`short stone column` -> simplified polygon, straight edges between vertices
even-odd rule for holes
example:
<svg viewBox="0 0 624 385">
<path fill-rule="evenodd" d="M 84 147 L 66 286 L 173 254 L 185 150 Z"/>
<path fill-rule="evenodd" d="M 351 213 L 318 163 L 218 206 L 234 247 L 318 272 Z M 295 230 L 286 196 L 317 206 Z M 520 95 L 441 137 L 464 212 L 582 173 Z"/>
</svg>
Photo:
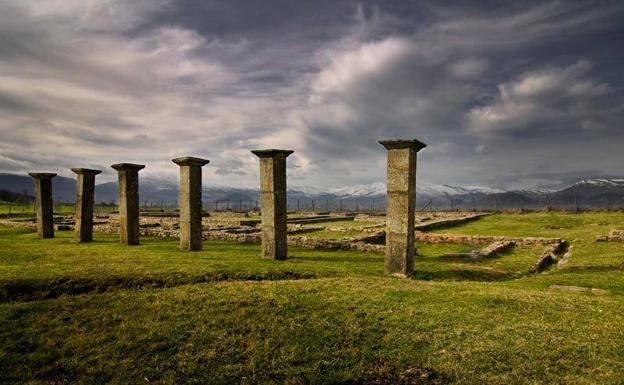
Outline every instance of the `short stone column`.
<svg viewBox="0 0 624 385">
<path fill-rule="evenodd" d="M 171 160 L 180 167 L 179 202 L 180 238 L 180 250 L 194 251 L 202 249 L 202 167 L 210 162 L 209 160 L 192 157 L 182 157 Z"/>
<path fill-rule="evenodd" d="M 102 171 L 93 169 L 81 168 L 72 168 L 71 170 L 77 174 L 77 187 L 76 202 L 75 206 L 76 210 L 75 219 L 75 238 L 77 242 L 91 242 L 93 238 L 93 224 L 94 202 L 95 176 Z"/>
<path fill-rule="evenodd" d="M 119 210 L 119 228 L 120 242 L 127 245 L 139 245 L 139 196 L 138 171 L 144 168 L 144 165 L 125 163 L 121 163 L 110 166 L 114 169 L 118 171 Z"/>
<path fill-rule="evenodd" d="M 56 176 L 56 173 L 29 173 L 29 175 L 33 177 L 35 182 L 35 198 L 37 221 L 37 231 L 39 238 L 54 238 L 53 207 L 52 184 L 52 178 Z"/>
<path fill-rule="evenodd" d="M 286 184 L 286 158 L 295 151 L 285 150 L 267 149 L 269 150 L 256 150 L 251 152 L 260 158 L 260 190 L 261 196 L 262 258 L 281 260 L 287 259 L 287 207 Z"/>
<path fill-rule="evenodd" d="M 413 262 L 415 251 L 415 236 L 414 232 L 416 187 L 416 164 L 417 152 L 427 146 L 416 139 L 412 140 L 385 140 L 379 142 L 388 150 L 387 165 L 387 203 L 386 226 L 385 274 L 394 276 L 407 277 L 413 273 Z"/>
</svg>

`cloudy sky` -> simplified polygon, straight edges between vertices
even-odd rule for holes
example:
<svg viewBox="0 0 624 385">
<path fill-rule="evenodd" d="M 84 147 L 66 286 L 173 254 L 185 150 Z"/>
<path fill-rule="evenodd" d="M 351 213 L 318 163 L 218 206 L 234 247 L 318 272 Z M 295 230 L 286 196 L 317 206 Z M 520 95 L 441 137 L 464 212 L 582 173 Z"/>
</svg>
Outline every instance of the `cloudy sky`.
<svg viewBox="0 0 624 385">
<path fill-rule="evenodd" d="M 386 138 L 417 138 L 429 145 L 419 153 L 418 184 L 480 185 L 501 188 L 555 186 L 590 177 L 624 177 L 624 4 L 620 1 L 575 2 L 493 1 L 451 1 L 233 0 L 223 1 L 173 0 L 0 0 L 0 172 L 53 171 L 70 177 L 69 167 L 84 166 L 106 169 L 100 181 L 114 178 L 109 164 L 126 161 L 146 164 L 145 176 L 175 179 L 178 169 L 169 159 L 186 154 L 211 159 L 203 174 L 207 184 L 255 187 L 258 179 L 257 160 L 249 150 L 274 147 L 296 150 L 289 160 L 289 186 L 336 187 L 385 181 L 385 150 L 376 141 Z"/>
</svg>

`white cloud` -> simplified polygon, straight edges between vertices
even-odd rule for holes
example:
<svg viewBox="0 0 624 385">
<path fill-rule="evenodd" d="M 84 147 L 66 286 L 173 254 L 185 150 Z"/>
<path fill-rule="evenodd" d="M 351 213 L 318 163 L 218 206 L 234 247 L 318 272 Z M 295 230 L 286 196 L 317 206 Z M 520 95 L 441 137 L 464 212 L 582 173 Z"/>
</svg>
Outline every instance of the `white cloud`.
<svg viewBox="0 0 624 385">
<path fill-rule="evenodd" d="M 458 78 L 472 78 L 476 76 L 482 75 L 489 65 L 488 61 L 484 59 L 470 58 L 466 58 L 468 59 L 463 59 L 455 63 L 451 64 L 450 69 L 451 74 Z"/>
<path fill-rule="evenodd" d="M 609 85 L 588 79 L 589 71 L 591 67 L 589 62 L 583 60 L 565 68 L 555 68 L 524 73 L 520 77 L 513 81 L 500 84 L 498 88 L 499 93 L 492 104 L 472 108 L 467 114 L 467 123 L 470 129 L 479 133 L 501 132 L 532 128 L 532 125 L 538 124 L 544 127 L 559 127 L 561 122 L 568 122 L 578 119 L 590 122 L 595 118 L 596 112 L 586 107 L 599 104 L 598 98 L 609 92 Z M 574 125 L 567 128 L 573 129 Z"/>
<path fill-rule="evenodd" d="M 419 178 L 433 182 L 478 184 L 483 175 L 498 176 L 504 168 L 526 163 L 526 143 L 509 137 L 541 123 L 546 131 L 579 126 L 586 133 L 612 129 L 624 111 L 614 102 L 597 104 L 614 91 L 598 80 L 586 61 L 566 68 L 551 67 L 561 62 L 546 42 L 566 42 L 609 25 L 610 7 L 591 9 L 560 3 L 484 12 L 455 8 L 443 11 L 418 6 L 380 3 L 379 7 L 358 6 L 351 15 L 336 15 L 334 4 L 314 3 L 297 17 L 297 11 L 282 21 L 278 12 L 255 12 L 253 6 L 266 8 L 270 5 L 245 4 L 245 13 L 237 2 L 205 2 L 192 7 L 179 1 L 123 0 L 49 0 L 22 2 L 0 2 L 0 130 L 0 170 L 12 171 L 53 168 L 69 175 L 69 166 L 104 167 L 118 161 L 146 162 L 145 175 L 174 176 L 178 169 L 168 159 L 182 155 L 204 156 L 212 160 L 205 170 L 207 183 L 256 186 L 257 160 L 249 151 L 260 147 L 283 147 L 297 151 L 289 160 L 291 185 L 337 186 L 382 181 L 385 174 L 385 151 L 376 141 L 386 137 L 417 137 L 431 145 L 420 154 Z M 517 151 L 512 164 L 503 162 L 511 148 Z M 336 17 L 319 24 L 319 15 Z M 529 64 L 544 70 L 525 72 Z M 576 47 L 565 56 L 577 54 Z"/>
<path fill-rule="evenodd" d="M 149 163 L 144 173 L 154 175 L 174 175 L 177 171 L 169 159 L 182 155 L 195 155 L 211 157 L 213 166 L 239 159 L 248 165 L 242 169 L 253 174 L 257 166 L 249 150 L 256 147 L 296 145 L 295 140 L 288 141 L 281 128 L 286 127 L 287 114 L 283 113 L 279 92 L 269 96 L 258 96 L 255 90 L 242 84 L 240 75 L 220 62 L 212 53 L 244 50 L 246 42 L 240 41 L 230 44 L 221 41 L 209 40 L 192 30 L 171 26 L 158 28 L 132 38 L 123 37 L 116 34 L 82 32 L 78 35 L 64 28 L 43 27 L 37 24 L 41 17 L 15 9 L 8 9 L 16 13 L 7 16 L 21 27 L 15 28 L 0 20 L 0 31 L 10 32 L 20 50 L 0 62 L 0 109 L 10 108 L 12 112 L 2 114 L 0 120 L 3 136 L 0 151 L 8 160 L 2 160 L 2 166 L 9 171 L 22 164 L 22 168 L 55 169 L 70 176 L 68 168 L 74 166 L 106 167 L 118 161 L 132 161 Z M 234 185 L 249 184 L 249 179 L 232 180 L 207 168 L 207 177 Z M 29 148 L 30 162 L 19 161 L 25 145 Z M 34 60 L 33 54 L 39 55 L 42 60 Z"/>
</svg>

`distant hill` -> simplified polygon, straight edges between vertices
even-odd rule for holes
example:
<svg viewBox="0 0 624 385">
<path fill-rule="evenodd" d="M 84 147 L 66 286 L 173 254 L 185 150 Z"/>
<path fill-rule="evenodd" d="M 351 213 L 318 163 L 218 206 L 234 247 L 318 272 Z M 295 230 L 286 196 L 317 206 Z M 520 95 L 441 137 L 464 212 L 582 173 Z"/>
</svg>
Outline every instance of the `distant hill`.
<svg viewBox="0 0 624 385">
<path fill-rule="evenodd" d="M 16 193 L 21 193 L 26 192 L 29 196 L 34 196 L 34 182 L 32 177 L 26 175 L 4 174 L 0 174 L 0 190 L 10 191 Z M 75 200 L 76 190 L 76 184 L 75 179 L 58 176 L 52 179 L 53 197 L 55 200 L 68 202 Z"/>
<path fill-rule="evenodd" d="M 29 203 L 34 201 L 34 196 L 23 193 L 19 193 L 5 190 L 0 190 L 0 202 L 10 202 Z"/>
<path fill-rule="evenodd" d="M 577 203 L 581 207 L 603 207 L 607 203 L 612 207 L 624 207 L 624 179 L 590 179 L 580 181 L 571 186 L 558 191 L 534 190 L 505 191 L 479 186 L 454 186 L 448 185 L 426 186 L 418 186 L 417 203 L 418 208 L 472 208 L 473 204 L 478 209 L 504 209 L 524 207 L 528 209 L 544 208 L 549 205 L 556 208 L 574 208 Z M 288 191 L 289 205 L 291 209 L 297 207 L 297 202 L 303 208 L 325 209 L 328 205 L 335 210 L 341 203 L 343 208 L 354 208 L 367 209 L 373 207 L 382 207 L 386 197 L 386 187 L 384 182 L 327 189 L 323 191 L 307 191 L 292 189 Z M 231 208 L 241 204 L 245 207 L 259 200 L 259 190 L 253 189 L 208 186 L 203 189 L 204 200 L 210 205 L 219 200 L 221 209 L 229 202 Z M 178 187 L 176 182 L 153 178 L 140 178 L 139 191 L 141 203 L 156 204 L 163 202 L 170 204 L 178 200 Z M 22 175 L 0 174 L 0 190 L 32 196 L 35 192 L 32 177 Z M 75 199 L 75 179 L 57 176 L 53 180 L 54 200 L 72 203 Z M 107 182 L 96 185 L 95 196 L 96 202 L 118 201 L 117 182 Z"/>
</svg>

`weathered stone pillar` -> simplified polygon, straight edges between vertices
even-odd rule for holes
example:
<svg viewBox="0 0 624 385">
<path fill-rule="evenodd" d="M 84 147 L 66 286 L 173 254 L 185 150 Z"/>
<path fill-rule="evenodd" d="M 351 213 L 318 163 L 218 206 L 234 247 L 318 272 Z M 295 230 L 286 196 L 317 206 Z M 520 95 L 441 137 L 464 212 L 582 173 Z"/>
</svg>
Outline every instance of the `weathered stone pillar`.
<svg viewBox="0 0 624 385">
<path fill-rule="evenodd" d="M 251 152 L 260 158 L 260 179 L 262 234 L 262 257 L 270 259 L 282 260 L 287 258 L 287 207 L 286 184 L 286 158 L 295 151 L 285 150 L 267 149 L 269 150 L 256 150 Z"/>
<path fill-rule="evenodd" d="M 407 277 L 413 273 L 413 261 L 415 250 L 414 233 L 416 186 L 416 162 L 417 152 L 427 146 L 419 141 L 415 140 L 385 140 L 379 142 L 388 150 L 387 167 L 387 199 L 385 266 L 385 274 L 394 276 Z"/>
<path fill-rule="evenodd" d="M 111 167 L 118 171 L 119 210 L 119 228 L 120 242 L 129 245 L 139 245 L 139 204 L 138 181 L 138 171 L 144 168 L 144 165 L 125 163 L 111 165 Z"/>
<path fill-rule="evenodd" d="M 75 231 L 75 239 L 79 242 L 91 242 L 93 238 L 93 223 L 94 201 L 95 176 L 102 171 L 93 169 L 81 168 L 72 168 L 71 170 L 77 174 L 77 191 L 76 200 Z"/>
<path fill-rule="evenodd" d="M 52 184 L 52 178 L 56 176 L 56 173 L 29 173 L 29 175 L 33 177 L 35 182 L 35 197 L 37 221 L 37 231 L 39 238 L 54 238 L 53 207 Z"/>
<path fill-rule="evenodd" d="M 202 249 L 202 167 L 210 162 L 209 160 L 192 157 L 182 157 L 171 160 L 180 167 L 179 204 L 180 236 L 180 250 L 194 251 Z"/>
</svg>

